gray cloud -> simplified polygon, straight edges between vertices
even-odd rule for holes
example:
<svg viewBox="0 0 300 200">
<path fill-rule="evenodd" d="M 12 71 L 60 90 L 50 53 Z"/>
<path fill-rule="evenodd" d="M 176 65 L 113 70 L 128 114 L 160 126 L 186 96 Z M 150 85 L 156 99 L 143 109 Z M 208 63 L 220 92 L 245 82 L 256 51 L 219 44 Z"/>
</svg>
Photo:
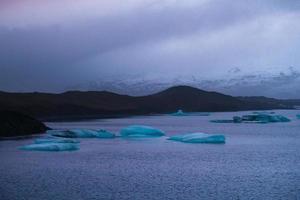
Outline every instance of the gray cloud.
<svg viewBox="0 0 300 200">
<path fill-rule="evenodd" d="M 36 8 L 34 2 L 28 5 L 29 9 L 21 12 L 17 15 L 12 17 L 8 11 L 16 11 L 18 7 L 14 4 L 7 6 L 8 2 L 5 2 L 5 11 L 0 22 L 0 68 L 2 72 L 0 76 L 0 89 L 15 91 L 41 90 L 46 91 L 60 91 L 69 86 L 100 79 L 119 76 L 126 80 L 133 76 L 139 76 L 146 77 L 166 74 L 165 78 L 176 77 L 181 74 L 195 76 L 199 79 L 206 79 L 217 80 L 235 65 L 247 73 L 264 67 L 293 66 L 298 70 L 300 61 L 298 57 L 300 42 L 298 38 L 300 34 L 299 17 L 299 1 L 281 1 L 277 0 L 267 1 L 234 1 L 230 2 L 218 0 L 206 1 L 188 1 L 184 3 L 176 1 L 146 1 L 140 4 L 133 0 L 125 11 L 115 8 L 123 6 L 117 4 L 109 5 L 104 8 L 112 12 L 107 12 L 99 7 L 99 12 L 104 11 L 103 16 L 89 5 L 90 13 L 86 11 L 82 13 L 74 11 L 82 8 L 75 5 L 68 16 L 62 12 L 51 14 L 61 3 L 51 7 L 46 0 L 44 5 L 49 6 L 48 10 L 43 7 L 46 13 L 37 13 L 36 18 L 27 17 L 29 12 Z M 99 6 L 94 2 L 94 7 Z"/>
</svg>

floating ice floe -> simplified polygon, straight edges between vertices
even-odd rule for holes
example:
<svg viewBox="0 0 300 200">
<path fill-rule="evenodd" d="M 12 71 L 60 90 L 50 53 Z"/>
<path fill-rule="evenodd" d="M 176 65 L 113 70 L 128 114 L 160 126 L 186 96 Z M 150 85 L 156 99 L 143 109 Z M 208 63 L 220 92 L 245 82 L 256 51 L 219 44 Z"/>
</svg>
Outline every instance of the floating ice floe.
<svg viewBox="0 0 300 200">
<path fill-rule="evenodd" d="M 189 134 L 184 134 L 172 136 L 168 138 L 168 140 L 172 140 L 177 141 L 188 143 L 225 143 L 225 136 L 223 135 L 218 134 L 216 135 L 212 134 L 200 133 L 187 133 Z"/>
<path fill-rule="evenodd" d="M 46 132 L 51 134 L 50 135 L 59 137 L 72 138 L 114 138 L 115 136 L 115 134 L 105 130 L 98 130 L 80 129 L 72 129 L 68 130 L 54 130 L 48 131 Z"/>
<path fill-rule="evenodd" d="M 255 111 L 251 113 L 256 114 L 263 114 L 264 115 L 275 114 L 275 112 L 273 111 Z"/>
<path fill-rule="evenodd" d="M 280 115 L 262 114 L 253 114 L 249 115 L 243 115 L 242 117 L 236 116 L 233 117 L 233 120 L 211 120 L 211 122 L 218 123 L 265 123 L 284 122 L 290 122 L 291 120 L 284 116 Z"/>
<path fill-rule="evenodd" d="M 34 140 L 35 145 L 36 144 L 51 143 L 81 143 L 77 140 L 70 139 L 66 139 L 50 138 L 40 138 L 42 139 L 38 139 Z"/>
<path fill-rule="evenodd" d="M 149 126 L 139 125 L 133 125 L 125 128 L 121 129 L 120 133 L 122 137 L 159 137 L 165 135 L 165 133 L 164 132 L 160 130 Z"/>
<path fill-rule="evenodd" d="M 70 143 L 55 143 L 49 142 L 51 143 L 44 143 L 36 144 L 32 144 L 21 147 L 20 148 L 21 150 L 38 151 L 74 151 L 79 149 L 79 148 L 78 144 Z"/>
</svg>

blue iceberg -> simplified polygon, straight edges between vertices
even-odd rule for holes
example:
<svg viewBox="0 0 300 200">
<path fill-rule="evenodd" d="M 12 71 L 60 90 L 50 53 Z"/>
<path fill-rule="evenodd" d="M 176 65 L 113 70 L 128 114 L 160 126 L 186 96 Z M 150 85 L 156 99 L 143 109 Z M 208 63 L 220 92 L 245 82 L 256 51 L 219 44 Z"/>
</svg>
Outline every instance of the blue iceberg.
<svg viewBox="0 0 300 200">
<path fill-rule="evenodd" d="M 189 134 L 184 134 L 172 136 L 168 138 L 168 140 L 172 140 L 177 141 L 188 143 L 225 143 L 225 136 L 220 134 L 214 135 L 215 134 L 197 133 L 187 133 Z"/>
<path fill-rule="evenodd" d="M 210 114 L 211 113 L 205 112 L 193 112 L 187 113 L 182 111 L 184 110 L 179 109 L 177 112 L 173 113 L 172 113 L 169 115 L 176 116 L 209 116 Z"/>
<path fill-rule="evenodd" d="M 139 125 L 133 125 L 125 128 L 121 129 L 120 133 L 122 137 L 157 137 L 164 136 L 165 134 L 164 132 L 160 130 L 149 126 Z"/>
<path fill-rule="evenodd" d="M 38 139 L 34 140 L 35 145 L 36 144 L 51 143 L 81 143 L 77 140 L 70 139 L 66 139 L 50 138 L 40 138 L 42 139 Z"/>
<path fill-rule="evenodd" d="M 114 138 L 115 136 L 115 134 L 105 130 L 98 130 L 80 129 L 72 129 L 68 130 L 53 130 L 46 132 L 49 133 L 53 136 L 59 137 L 70 138 Z"/>
<path fill-rule="evenodd" d="M 114 138 L 117 136 L 113 133 L 102 129 L 100 130 L 98 130 L 96 136 L 98 138 Z"/>
<path fill-rule="evenodd" d="M 79 150 L 79 146 L 77 144 L 71 143 L 55 143 L 49 142 L 51 143 L 44 143 L 36 144 L 32 144 L 21 147 L 20 148 L 21 150 L 36 151 L 72 151 Z"/>
<path fill-rule="evenodd" d="M 273 111 L 255 111 L 251 113 L 256 114 L 260 114 L 264 115 L 275 114 L 275 112 Z"/>
<path fill-rule="evenodd" d="M 241 117 L 235 116 L 234 115 L 233 120 L 211 120 L 211 122 L 220 123 L 265 123 L 284 122 L 290 122 L 291 120 L 284 116 L 280 115 L 261 114 L 253 114 L 249 115 L 244 115 Z"/>
</svg>

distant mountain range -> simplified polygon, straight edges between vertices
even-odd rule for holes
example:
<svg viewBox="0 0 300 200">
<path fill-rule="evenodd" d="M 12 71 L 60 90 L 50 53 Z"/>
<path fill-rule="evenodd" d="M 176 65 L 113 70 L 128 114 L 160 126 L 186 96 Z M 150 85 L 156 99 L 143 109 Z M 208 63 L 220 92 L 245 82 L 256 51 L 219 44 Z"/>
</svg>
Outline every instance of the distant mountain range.
<svg viewBox="0 0 300 200">
<path fill-rule="evenodd" d="M 204 91 L 190 86 L 176 86 L 151 95 L 134 97 L 136 96 L 122 95 L 105 91 L 89 91 L 85 92 L 79 91 L 71 91 L 59 94 L 41 93 L 14 93 L 0 92 L 0 110 L 11 110 L 21 112 L 42 119 L 51 120 L 49 119 L 89 118 L 104 117 L 126 115 L 153 114 L 167 113 L 174 112 L 179 109 L 190 112 L 198 112 L 202 111 L 206 112 L 223 111 L 253 110 L 268 109 L 291 109 L 296 105 L 300 105 L 300 100 L 281 100 L 263 97 L 235 97 L 215 92 Z"/>
<path fill-rule="evenodd" d="M 244 72 L 238 68 L 234 68 L 221 76 L 207 79 L 198 75 L 182 75 L 167 77 L 169 76 L 165 74 L 154 76 L 145 77 L 143 76 L 121 77 L 102 77 L 98 79 L 86 81 L 79 84 L 73 85 L 64 90 L 97 91 L 109 91 L 120 94 L 125 94 L 135 96 L 142 96 L 155 93 L 177 85 L 186 85 L 210 91 L 220 92 L 234 96 L 265 96 L 277 98 L 300 98 L 300 86 L 300 71 L 296 70 L 292 67 L 282 70 L 277 70 L 272 68 L 268 71 Z"/>
</svg>

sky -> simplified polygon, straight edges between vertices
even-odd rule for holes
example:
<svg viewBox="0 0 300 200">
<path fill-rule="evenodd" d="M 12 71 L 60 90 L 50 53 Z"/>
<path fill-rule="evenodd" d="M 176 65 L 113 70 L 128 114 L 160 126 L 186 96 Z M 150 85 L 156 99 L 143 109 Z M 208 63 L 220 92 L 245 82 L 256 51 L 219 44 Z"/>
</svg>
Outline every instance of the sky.
<svg viewBox="0 0 300 200">
<path fill-rule="evenodd" d="M 237 96 L 260 95 L 279 98 L 300 98 L 300 0 L 243 0 L 239 1 L 217 0 L 97 0 L 0 0 L 0 90 L 14 92 L 28 92 L 32 91 L 51 92 L 62 92 L 69 89 L 88 90 L 108 90 L 135 95 L 140 95 L 174 85 L 186 84 L 209 90 L 213 90 Z"/>
</svg>

